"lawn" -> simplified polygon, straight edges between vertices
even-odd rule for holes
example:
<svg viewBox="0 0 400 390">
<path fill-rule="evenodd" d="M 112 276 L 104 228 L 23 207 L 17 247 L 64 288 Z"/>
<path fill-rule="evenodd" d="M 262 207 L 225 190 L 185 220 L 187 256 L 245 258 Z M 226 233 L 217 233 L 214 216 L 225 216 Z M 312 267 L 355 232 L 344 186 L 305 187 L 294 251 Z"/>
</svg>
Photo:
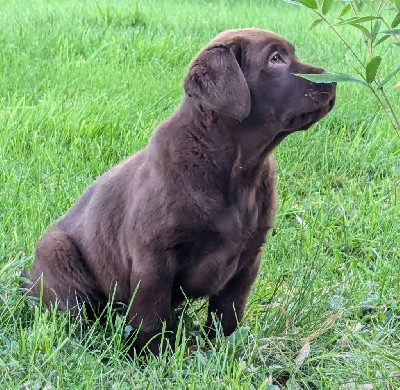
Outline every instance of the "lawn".
<svg viewBox="0 0 400 390">
<path fill-rule="evenodd" d="M 0 389 L 97 389 L 101 388 L 276 389 L 283 387 L 294 389 L 355 389 L 366 383 L 383 390 L 400 388 L 400 188 L 395 189 L 400 176 L 400 139 L 379 110 L 366 88 L 355 84 L 339 84 L 336 108 L 309 131 L 289 136 L 275 152 L 278 168 L 279 209 L 274 229 L 265 245 L 261 270 L 251 293 L 242 327 L 230 338 L 219 337 L 208 349 L 194 324 L 205 319 L 204 301 L 186 305 L 182 319 L 181 342 L 170 352 L 139 362 L 125 357 L 123 316 L 108 320 L 106 327 L 88 324 L 44 308 L 22 295 L 18 287 L 21 268 L 31 266 L 35 244 L 47 227 L 69 208 L 88 185 L 105 170 L 144 146 L 154 128 L 178 106 L 182 95 L 182 79 L 194 54 L 222 29 L 254 26 L 272 30 L 294 43 L 299 58 L 332 71 L 352 72 L 351 61 L 334 36 L 321 26 L 307 33 L 313 15 L 303 9 L 279 1 L 131 0 L 84 1 L 30 0 L 0 1 Z M 382 49 L 387 74 L 394 62 L 394 52 Z M 360 38 L 349 30 L 348 36 L 361 51 Z M 399 92 L 391 90 L 391 97 L 399 108 Z"/>
</svg>

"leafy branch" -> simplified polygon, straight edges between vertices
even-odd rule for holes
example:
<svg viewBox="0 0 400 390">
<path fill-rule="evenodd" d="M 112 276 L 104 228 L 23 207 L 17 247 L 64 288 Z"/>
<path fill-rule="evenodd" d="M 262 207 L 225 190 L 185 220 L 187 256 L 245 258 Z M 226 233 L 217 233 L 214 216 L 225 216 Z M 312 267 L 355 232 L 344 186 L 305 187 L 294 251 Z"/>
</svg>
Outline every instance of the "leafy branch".
<svg viewBox="0 0 400 390">
<path fill-rule="evenodd" d="M 305 6 L 314 12 L 319 17 L 312 22 L 309 31 L 322 23 L 329 27 L 356 60 L 361 70 L 355 68 L 358 77 L 342 73 L 308 74 L 298 74 L 296 75 L 315 82 L 323 83 L 340 82 L 355 82 L 366 86 L 370 91 L 389 120 L 396 132 L 400 137 L 400 119 L 386 91 L 387 86 L 400 71 L 400 64 L 394 69 L 382 80 L 379 74 L 382 58 L 378 55 L 374 56 L 375 48 L 385 42 L 390 42 L 400 48 L 400 28 L 396 28 L 400 25 L 400 0 L 373 0 L 368 3 L 374 5 L 372 14 L 363 15 L 364 0 L 347 0 L 335 19 L 331 17 L 334 10 L 333 0 L 299 0 L 295 1 L 289 0 L 283 0 L 292 4 Z M 340 31 L 341 26 L 351 26 L 360 32 L 364 42 L 367 53 L 367 60 L 363 61 L 352 46 Z M 395 88 L 400 87 L 400 81 L 392 87 Z M 394 18 L 388 23 L 388 15 Z"/>
</svg>

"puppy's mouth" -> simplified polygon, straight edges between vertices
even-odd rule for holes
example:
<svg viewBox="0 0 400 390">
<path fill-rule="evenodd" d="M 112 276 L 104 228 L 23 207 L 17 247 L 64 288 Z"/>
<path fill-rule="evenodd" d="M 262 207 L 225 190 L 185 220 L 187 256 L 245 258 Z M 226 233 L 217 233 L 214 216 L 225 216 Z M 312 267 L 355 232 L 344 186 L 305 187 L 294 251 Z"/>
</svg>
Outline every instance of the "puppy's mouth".
<svg viewBox="0 0 400 390">
<path fill-rule="evenodd" d="M 328 113 L 330 112 L 334 105 L 335 101 L 335 94 L 325 103 L 319 107 L 307 112 L 302 113 L 298 115 L 295 115 L 286 120 L 284 124 L 285 130 L 305 130 L 307 129 L 321 119 Z"/>
</svg>

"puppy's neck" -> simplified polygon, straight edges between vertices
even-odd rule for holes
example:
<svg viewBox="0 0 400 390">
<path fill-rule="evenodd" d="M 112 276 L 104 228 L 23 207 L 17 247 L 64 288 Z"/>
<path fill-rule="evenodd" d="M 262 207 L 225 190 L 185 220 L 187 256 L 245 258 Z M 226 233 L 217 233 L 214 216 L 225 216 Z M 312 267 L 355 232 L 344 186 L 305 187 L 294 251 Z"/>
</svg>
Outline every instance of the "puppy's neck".
<svg viewBox="0 0 400 390">
<path fill-rule="evenodd" d="M 192 119 L 194 126 L 188 126 L 187 130 L 205 144 L 207 144 L 214 149 L 219 149 L 223 156 L 229 164 L 238 160 L 238 154 L 240 154 L 241 164 L 250 170 L 257 165 L 285 138 L 286 134 L 282 129 L 275 117 L 271 115 L 264 123 L 258 123 L 254 121 L 252 115 L 242 121 L 237 120 L 216 112 L 199 104 L 192 102 L 189 98 L 185 97 L 181 106 L 175 115 L 182 119 L 188 117 Z"/>
<path fill-rule="evenodd" d="M 176 112 L 161 125 L 153 135 L 152 140 L 149 146 L 158 150 L 152 155 L 161 157 L 160 163 L 167 159 L 180 170 L 185 169 L 192 172 L 196 171 L 202 176 L 214 181 L 247 183 L 251 186 L 254 181 L 258 181 L 266 158 L 280 141 L 278 138 L 280 133 L 275 121 L 272 117 L 267 124 L 255 123 L 250 116 L 241 122 L 218 113 L 206 107 L 194 103 L 189 98 L 185 97 L 181 105 Z"/>
</svg>

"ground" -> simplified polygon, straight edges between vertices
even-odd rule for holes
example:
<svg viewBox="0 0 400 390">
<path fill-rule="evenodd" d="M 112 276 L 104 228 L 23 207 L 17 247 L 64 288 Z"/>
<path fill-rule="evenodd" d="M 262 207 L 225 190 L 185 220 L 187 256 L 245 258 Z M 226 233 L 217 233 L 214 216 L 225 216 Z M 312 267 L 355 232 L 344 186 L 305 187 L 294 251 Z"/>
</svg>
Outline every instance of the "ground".
<svg viewBox="0 0 400 390">
<path fill-rule="evenodd" d="M 145 145 L 154 127 L 177 107 L 182 96 L 182 79 L 194 54 L 222 29 L 254 26 L 275 31 L 293 43 L 300 58 L 332 71 L 353 72 L 351 59 L 332 33 L 320 26 L 307 33 L 313 16 L 304 9 L 278 1 L 172 1 L 109 1 L 0 0 L 0 306 L 0 389 L 182 388 L 245 389 L 303 388 L 318 389 L 357 388 L 366 383 L 380 389 L 400 387 L 400 245 L 400 189 L 395 190 L 400 174 L 400 140 L 363 85 L 339 84 L 336 109 L 309 131 L 289 136 L 275 153 L 278 165 L 279 209 L 274 229 L 264 249 L 262 267 L 251 294 L 242 326 L 231 338 L 220 337 L 208 349 L 193 323 L 204 320 L 204 302 L 186 306 L 181 322 L 183 342 L 173 345 L 174 352 L 150 358 L 145 363 L 125 357 L 123 317 L 108 321 L 106 326 L 90 325 L 46 309 L 22 296 L 18 287 L 20 270 L 31 265 L 35 243 L 48 226 L 70 207 L 87 186 L 105 170 Z M 389 73 L 394 57 L 389 48 L 384 50 L 384 73 Z M 348 35 L 358 49 L 363 49 L 360 38 L 349 30 Z M 391 99 L 398 99 L 398 92 L 391 90 Z"/>
</svg>

